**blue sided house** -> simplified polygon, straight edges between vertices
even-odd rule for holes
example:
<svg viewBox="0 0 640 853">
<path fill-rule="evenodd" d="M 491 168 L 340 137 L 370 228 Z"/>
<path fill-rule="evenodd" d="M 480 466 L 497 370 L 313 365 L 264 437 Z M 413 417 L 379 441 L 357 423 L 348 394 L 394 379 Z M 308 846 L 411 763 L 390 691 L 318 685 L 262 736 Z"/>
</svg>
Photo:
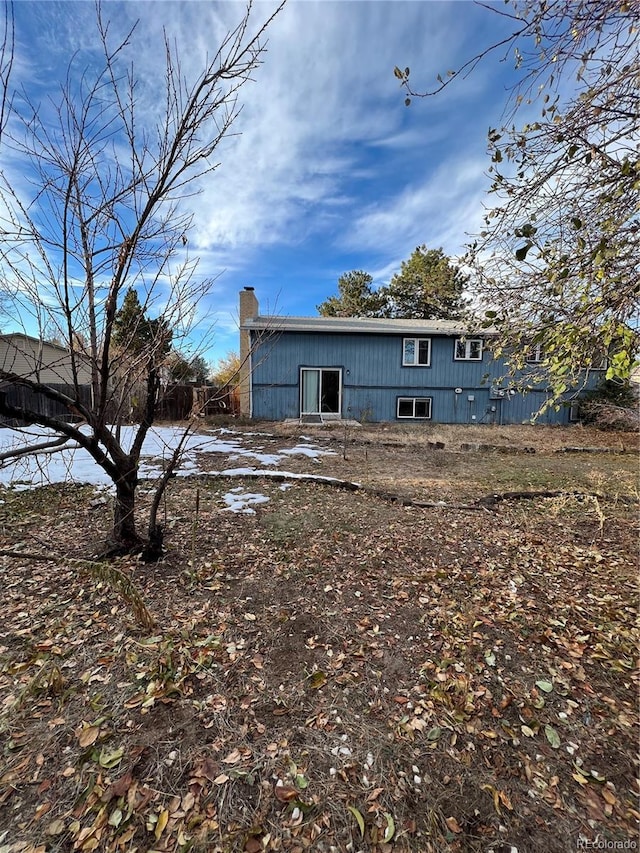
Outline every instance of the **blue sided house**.
<svg viewBox="0 0 640 853">
<path fill-rule="evenodd" d="M 473 335 L 457 321 L 349 318 L 261 316 L 253 287 L 240 292 L 241 412 L 253 418 L 269 420 L 300 419 L 308 424 L 348 419 L 377 422 L 421 422 L 506 424 L 530 422 L 549 396 L 544 386 L 527 378 L 527 373 L 502 380 L 508 371 L 503 361 L 492 358 L 489 335 Z M 538 420 L 543 423 L 566 424 L 577 418 L 576 393 L 557 410 L 550 406 Z M 533 371 L 544 356 L 538 347 L 530 351 L 528 359 Z M 590 371 L 587 387 L 594 387 L 601 372 Z"/>
</svg>

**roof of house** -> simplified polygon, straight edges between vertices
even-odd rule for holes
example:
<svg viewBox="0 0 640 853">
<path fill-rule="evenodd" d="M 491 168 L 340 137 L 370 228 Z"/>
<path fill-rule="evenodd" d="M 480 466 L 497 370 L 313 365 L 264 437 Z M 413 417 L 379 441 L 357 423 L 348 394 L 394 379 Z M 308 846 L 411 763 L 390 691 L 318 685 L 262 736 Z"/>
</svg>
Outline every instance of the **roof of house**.
<svg viewBox="0 0 640 853">
<path fill-rule="evenodd" d="M 287 317 L 272 315 L 265 315 L 243 321 L 241 328 L 248 330 L 256 330 L 274 332 L 292 331 L 301 332 L 390 334 L 429 335 L 462 335 L 469 334 L 469 327 L 460 321 L 439 320 L 359 318 L 337 317 Z"/>
<path fill-rule="evenodd" d="M 12 343 L 18 339 L 20 339 L 42 346 L 46 346 L 60 351 L 65 353 L 69 353 L 69 349 L 61 344 L 45 340 L 27 334 L 23 332 L 10 332 L 6 333 L 0 334 L 0 339 Z"/>
<path fill-rule="evenodd" d="M 64 346 L 33 337 L 21 332 L 0 334 L 0 372 L 3 382 L 8 376 L 15 375 L 25 378 L 31 378 L 43 383 L 56 383 L 69 384 L 75 381 L 76 376 L 82 384 L 88 384 L 91 380 L 91 362 L 88 356 L 81 353 L 73 353 Z"/>
</svg>

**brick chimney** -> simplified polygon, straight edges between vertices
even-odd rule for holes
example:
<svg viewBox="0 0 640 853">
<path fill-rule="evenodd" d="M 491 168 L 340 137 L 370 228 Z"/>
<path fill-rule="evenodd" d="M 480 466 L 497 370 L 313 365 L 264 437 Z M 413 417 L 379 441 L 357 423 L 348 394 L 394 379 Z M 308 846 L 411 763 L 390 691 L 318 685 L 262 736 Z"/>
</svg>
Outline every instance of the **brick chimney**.
<svg viewBox="0 0 640 853">
<path fill-rule="evenodd" d="M 239 317 L 241 326 L 247 320 L 255 319 L 259 314 L 259 305 L 253 287 L 246 287 L 239 293 Z"/>
<path fill-rule="evenodd" d="M 240 398 L 240 410 L 242 415 L 251 417 L 251 335 L 249 330 L 242 328 L 246 321 L 256 319 L 259 314 L 259 304 L 253 287 L 246 287 L 239 294 L 240 353 L 240 363 L 241 361 L 239 386 Z"/>
</svg>

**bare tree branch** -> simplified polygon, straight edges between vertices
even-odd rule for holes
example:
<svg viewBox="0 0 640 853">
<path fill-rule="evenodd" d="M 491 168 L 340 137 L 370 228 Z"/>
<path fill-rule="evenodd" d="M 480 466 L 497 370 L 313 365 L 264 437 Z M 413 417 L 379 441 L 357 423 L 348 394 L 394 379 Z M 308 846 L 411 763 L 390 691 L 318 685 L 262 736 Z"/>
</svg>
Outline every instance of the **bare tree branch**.
<svg viewBox="0 0 640 853">
<path fill-rule="evenodd" d="M 6 450 L 0 453 L 0 462 L 13 461 L 22 457 L 47 453 L 57 452 L 69 448 L 68 439 L 63 437 L 36 444 L 31 444 Z"/>
<path fill-rule="evenodd" d="M 13 0 L 4 0 L 4 19 L 2 23 L 2 35 L 0 39 L 0 140 L 11 110 L 10 81 L 14 58 L 15 42 L 15 26 L 13 6 Z"/>
<path fill-rule="evenodd" d="M 453 83 L 454 79 L 506 44 L 512 53 L 517 79 L 508 96 L 501 127 L 489 130 L 491 187 L 482 231 L 475 236 L 465 259 L 479 303 L 487 313 L 487 324 L 499 329 L 494 354 L 509 357 L 514 372 L 522 368 L 532 344 L 545 351 L 540 367 L 552 390 L 550 405 L 584 380 L 586 370 L 607 359 L 605 378 L 627 380 L 640 347 L 640 265 L 637 246 L 640 233 L 640 165 L 637 154 L 640 143 L 640 51 L 637 4 L 608 0 L 548 0 L 513 0 L 505 13 L 492 5 L 478 4 L 513 21 L 513 33 L 482 50 L 433 90 L 418 92 L 409 84 L 410 69 L 394 71 L 410 96 L 430 97 Z M 516 126 L 515 117 L 521 107 L 528 107 L 526 124 Z M 539 107 L 536 119 L 529 118 L 534 102 Z"/>
</svg>

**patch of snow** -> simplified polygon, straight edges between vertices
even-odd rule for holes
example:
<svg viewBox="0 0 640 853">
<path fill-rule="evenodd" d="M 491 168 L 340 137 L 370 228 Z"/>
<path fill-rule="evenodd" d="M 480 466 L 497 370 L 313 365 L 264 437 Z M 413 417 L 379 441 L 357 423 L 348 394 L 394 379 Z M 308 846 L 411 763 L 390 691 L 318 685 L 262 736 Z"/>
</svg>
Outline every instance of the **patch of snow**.
<svg viewBox="0 0 640 853">
<path fill-rule="evenodd" d="M 268 497 L 262 494 L 245 492 L 239 487 L 224 495 L 223 499 L 227 505 L 226 510 L 237 513 L 251 514 L 255 514 L 255 510 L 253 506 L 270 501 Z"/>
<path fill-rule="evenodd" d="M 295 447 L 288 449 L 281 450 L 279 454 L 286 455 L 303 455 L 309 458 L 315 459 L 320 456 L 325 455 L 335 455 L 335 451 L 321 449 L 315 446 L 306 446 L 296 445 Z"/>
<path fill-rule="evenodd" d="M 277 467 L 286 458 L 299 454 L 318 462 L 317 456 L 335 454 L 333 450 L 323 450 L 315 446 L 301 445 L 267 454 L 242 445 L 245 436 L 270 434 L 260 433 L 235 433 L 228 429 L 222 428 L 214 432 L 190 434 L 185 440 L 182 461 L 176 472 L 179 477 L 203 473 L 221 476 L 241 476 L 249 474 L 276 475 L 280 473 L 253 467 L 240 467 L 217 471 L 205 471 L 201 454 L 216 453 L 238 460 L 246 459 L 263 466 Z M 0 484 L 12 485 L 16 488 L 31 488 L 47 484 L 64 482 L 87 483 L 100 487 L 112 486 L 111 480 L 85 449 L 70 441 L 51 453 L 22 457 L 16 460 L 8 460 L 0 466 Z M 177 426 L 157 426 L 148 431 L 142 450 L 139 469 L 141 478 L 152 478 L 161 474 L 172 456 L 173 450 L 184 435 L 184 429 Z M 60 435 L 49 429 L 33 426 L 25 428 L 0 428 L 0 451 L 22 448 L 58 439 Z M 130 449 L 137 430 L 135 425 L 121 427 L 120 440 L 125 452 Z M 281 472 L 288 479 L 304 479 L 306 475 L 297 475 Z"/>
</svg>

